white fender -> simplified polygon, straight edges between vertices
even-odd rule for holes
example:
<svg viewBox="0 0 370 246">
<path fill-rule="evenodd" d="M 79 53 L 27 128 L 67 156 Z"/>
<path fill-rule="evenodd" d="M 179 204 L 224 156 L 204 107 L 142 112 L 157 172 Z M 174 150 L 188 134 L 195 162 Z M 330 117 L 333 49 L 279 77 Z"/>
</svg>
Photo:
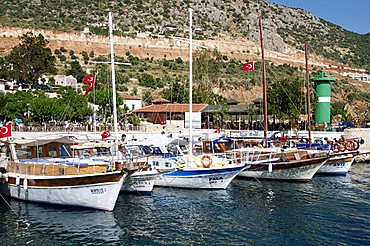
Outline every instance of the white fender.
<svg viewBox="0 0 370 246">
<path fill-rule="evenodd" d="M 24 180 L 23 186 L 24 190 L 27 190 L 28 188 L 28 181 L 29 180 L 25 179 Z"/>
<path fill-rule="evenodd" d="M 271 173 L 272 171 L 272 163 L 269 163 L 268 166 L 268 172 Z"/>
</svg>

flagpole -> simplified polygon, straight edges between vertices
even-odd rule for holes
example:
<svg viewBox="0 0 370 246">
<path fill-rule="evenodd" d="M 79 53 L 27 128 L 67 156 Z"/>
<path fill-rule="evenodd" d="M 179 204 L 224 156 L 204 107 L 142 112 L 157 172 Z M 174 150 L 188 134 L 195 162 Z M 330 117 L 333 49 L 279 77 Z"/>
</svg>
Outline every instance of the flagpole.
<svg viewBox="0 0 370 246">
<path fill-rule="evenodd" d="M 189 8 L 189 156 L 193 154 L 193 149 L 192 142 L 193 138 L 192 125 L 192 113 L 193 109 L 192 100 L 192 56 L 192 51 L 193 47 L 192 46 L 192 10 L 193 9 Z"/>
<path fill-rule="evenodd" d="M 94 79 L 95 83 L 94 96 L 93 111 L 93 132 L 96 133 L 96 111 L 95 107 L 96 103 L 96 91 L 97 75 L 98 71 L 96 71 L 95 76 L 95 81 Z"/>
</svg>

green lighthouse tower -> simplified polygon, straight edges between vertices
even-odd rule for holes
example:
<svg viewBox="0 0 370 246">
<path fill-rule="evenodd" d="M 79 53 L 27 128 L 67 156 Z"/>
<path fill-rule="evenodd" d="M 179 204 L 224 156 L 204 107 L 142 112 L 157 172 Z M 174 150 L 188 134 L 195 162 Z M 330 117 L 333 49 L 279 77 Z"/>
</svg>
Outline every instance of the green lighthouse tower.
<svg viewBox="0 0 370 246">
<path fill-rule="evenodd" d="M 318 101 L 317 106 L 315 112 L 315 124 L 321 124 L 325 121 L 329 126 L 330 122 L 330 102 L 331 88 L 331 84 L 332 80 L 334 83 L 335 79 L 335 78 L 326 77 L 324 70 L 323 69 L 317 73 L 315 77 L 313 75 L 312 80 L 314 81 L 315 85 L 315 90 L 318 97 Z"/>
</svg>

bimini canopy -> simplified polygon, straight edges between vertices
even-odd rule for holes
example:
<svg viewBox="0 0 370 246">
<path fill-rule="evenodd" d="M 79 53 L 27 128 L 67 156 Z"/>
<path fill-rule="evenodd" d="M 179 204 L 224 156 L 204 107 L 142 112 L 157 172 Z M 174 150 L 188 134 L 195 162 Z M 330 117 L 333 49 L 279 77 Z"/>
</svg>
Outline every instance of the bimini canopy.
<svg viewBox="0 0 370 246">
<path fill-rule="evenodd" d="M 179 145 L 188 145 L 188 141 L 181 139 L 176 139 L 171 142 L 168 144 Z"/>
<path fill-rule="evenodd" d="M 61 137 L 49 137 L 33 139 L 18 139 L 11 142 L 17 145 L 30 146 L 38 146 L 45 145 L 51 143 L 70 144 L 78 143 L 77 141 L 68 137 L 64 136 L 59 136 Z"/>
<path fill-rule="evenodd" d="M 231 143 L 229 142 L 234 142 L 234 140 L 223 136 L 222 136 L 218 138 L 213 140 L 213 142 L 212 140 L 213 144 L 215 144 L 221 141 L 225 142 L 224 141 Z"/>
</svg>

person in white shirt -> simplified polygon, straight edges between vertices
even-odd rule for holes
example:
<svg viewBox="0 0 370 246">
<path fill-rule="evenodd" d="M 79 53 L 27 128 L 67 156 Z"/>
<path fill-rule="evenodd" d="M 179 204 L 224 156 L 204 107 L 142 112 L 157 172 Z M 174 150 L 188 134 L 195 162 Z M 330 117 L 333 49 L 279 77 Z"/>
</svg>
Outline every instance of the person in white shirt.
<svg viewBox="0 0 370 246">
<path fill-rule="evenodd" d="M 121 138 L 118 142 L 118 159 L 121 160 L 126 160 L 127 148 L 126 150 L 125 143 L 126 135 L 124 134 L 122 134 Z"/>
</svg>

